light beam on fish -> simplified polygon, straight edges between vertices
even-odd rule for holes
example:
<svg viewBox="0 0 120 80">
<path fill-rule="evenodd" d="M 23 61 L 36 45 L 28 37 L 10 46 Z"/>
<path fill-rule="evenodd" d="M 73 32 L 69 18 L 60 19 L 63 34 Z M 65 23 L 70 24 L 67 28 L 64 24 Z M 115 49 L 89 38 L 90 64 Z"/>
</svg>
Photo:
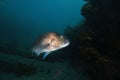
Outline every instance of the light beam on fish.
<svg viewBox="0 0 120 80">
<path fill-rule="evenodd" d="M 42 56 L 42 60 L 46 58 L 46 56 L 48 56 L 52 51 L 56 51 L 56 50 L 66 47 L 70 44 L 70 41 L 64 36 L 59 34 L 59 33 L 54 32 L 51 32 L 47 33 L 43 35 L 38 38 L 33 46 L 32 51 L 34 53 L 38 56 L 42 53 L 44 53 L 43 58 Z"/>
</svg>

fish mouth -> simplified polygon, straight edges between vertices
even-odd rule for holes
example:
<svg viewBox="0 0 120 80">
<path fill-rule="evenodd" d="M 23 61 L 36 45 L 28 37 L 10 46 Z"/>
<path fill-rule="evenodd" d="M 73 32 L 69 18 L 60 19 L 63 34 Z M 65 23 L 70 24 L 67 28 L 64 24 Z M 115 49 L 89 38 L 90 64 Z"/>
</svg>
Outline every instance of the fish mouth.
<svg viewBox="0 0 120 80">
<path fill-rule="evenodd" d="M 70 41 L 69 40 L 65 40 L 62 47 L 65 47 L 69 45 L 70 43 Z"/>
<path fill-rule="evenodd" d="M 69 44 L 71 42 L 69 40 L 65 40 L 66 41 L 63 43 L 67 44 L 65 43 Z"/>
</svg>

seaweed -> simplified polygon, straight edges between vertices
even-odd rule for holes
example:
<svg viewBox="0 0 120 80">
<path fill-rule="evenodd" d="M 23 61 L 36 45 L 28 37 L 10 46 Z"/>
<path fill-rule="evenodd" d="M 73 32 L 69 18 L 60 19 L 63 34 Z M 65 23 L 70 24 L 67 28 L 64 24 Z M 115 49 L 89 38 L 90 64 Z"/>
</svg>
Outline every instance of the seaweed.
<svg viewBox="0 0 120 80">
<path fill-rule="evenodd" d="M 117 0 L 95 0 L 84 0 L 87 2 L 81 9 L 81 14 L 85 17 L 86 21 L 82 25 L 80 24 L 76 26 L 66 28 L 65 32 L 64 34 L 71 40 L 71 44 L 69 48 L 65 50 L 66 53 L 70 53 L 68 54 L 71 55 L 70 59 L 73 65 L 73 63 L 80 64 L 75 66 L 80 66 L 84 64 L 86 65 L 86 70 L 89 76 L 91 76 L 92 80 L 115 80 L 120 79 L 119 75 L 120 73 L 120 67 L 119 69 L 120 63 L 119 65 L 120 58 L 119 60 L 120 54 L 119 55 L 120 51 L 120 29 L 120 15 L 119 8 L 120 2 Z"/>
</svg>

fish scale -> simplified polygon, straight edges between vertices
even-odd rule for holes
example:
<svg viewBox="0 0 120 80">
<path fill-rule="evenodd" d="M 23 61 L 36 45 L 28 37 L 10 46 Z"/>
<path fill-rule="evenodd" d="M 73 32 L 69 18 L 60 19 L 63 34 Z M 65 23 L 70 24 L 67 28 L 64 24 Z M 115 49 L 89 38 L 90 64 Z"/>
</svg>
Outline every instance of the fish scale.
<svg viewBox="0 0 120 80">
<path fill-rule="evenodd" d="M 46 33 L 41 36 L 39 36 L 32 48 L 32 52 L 36 54 L 38 57 L 41 53 L 45 53 L 44 54 L 42 58 L 42 60 L 46 58 L 52 51 L 55 51 L 62 48 L 67 47 L 70 43 L 69 39 L 68 39 L 64 36 L 58 33 L 54 32 L 50 32 Z"/>
</svg>

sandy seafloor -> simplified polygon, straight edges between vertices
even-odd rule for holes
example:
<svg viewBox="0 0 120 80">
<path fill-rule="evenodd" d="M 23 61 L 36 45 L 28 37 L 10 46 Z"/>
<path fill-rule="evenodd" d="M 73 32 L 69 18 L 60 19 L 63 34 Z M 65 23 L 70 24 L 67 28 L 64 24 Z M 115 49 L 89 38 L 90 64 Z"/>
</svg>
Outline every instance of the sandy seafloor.
<svg viewBox="0 0 120 80">
<path fill-rule="evenodd" d="M 73 68 L 69 62 L 70 61 L 59 62 L 55 61 L 57 62 L 40 61 L 39 60 L 26 58 L 21 56 L 8 54 L 0 53 L 0 61 L 1 61 L 5 62 L 3 61 L 13 64 L 20 63 L 28 65 L 33 64 L 36 68 L 36 72 L 34 74 L 27 76 L 26 75 L 16 76 L 16 74 L 11 72 L 12 73 L 7 73 L 3 71 L 1 72 L 0 73 L 0 80 L 88 80 L 88 76 L 84 74 L 85 73 L 83 68 L 82 70 L 82 67 L 78 69 L 80 70 L 78 70 Z M 43 67 L 43 71 L 41 71 L 41 66 Z"/>
</svg>

